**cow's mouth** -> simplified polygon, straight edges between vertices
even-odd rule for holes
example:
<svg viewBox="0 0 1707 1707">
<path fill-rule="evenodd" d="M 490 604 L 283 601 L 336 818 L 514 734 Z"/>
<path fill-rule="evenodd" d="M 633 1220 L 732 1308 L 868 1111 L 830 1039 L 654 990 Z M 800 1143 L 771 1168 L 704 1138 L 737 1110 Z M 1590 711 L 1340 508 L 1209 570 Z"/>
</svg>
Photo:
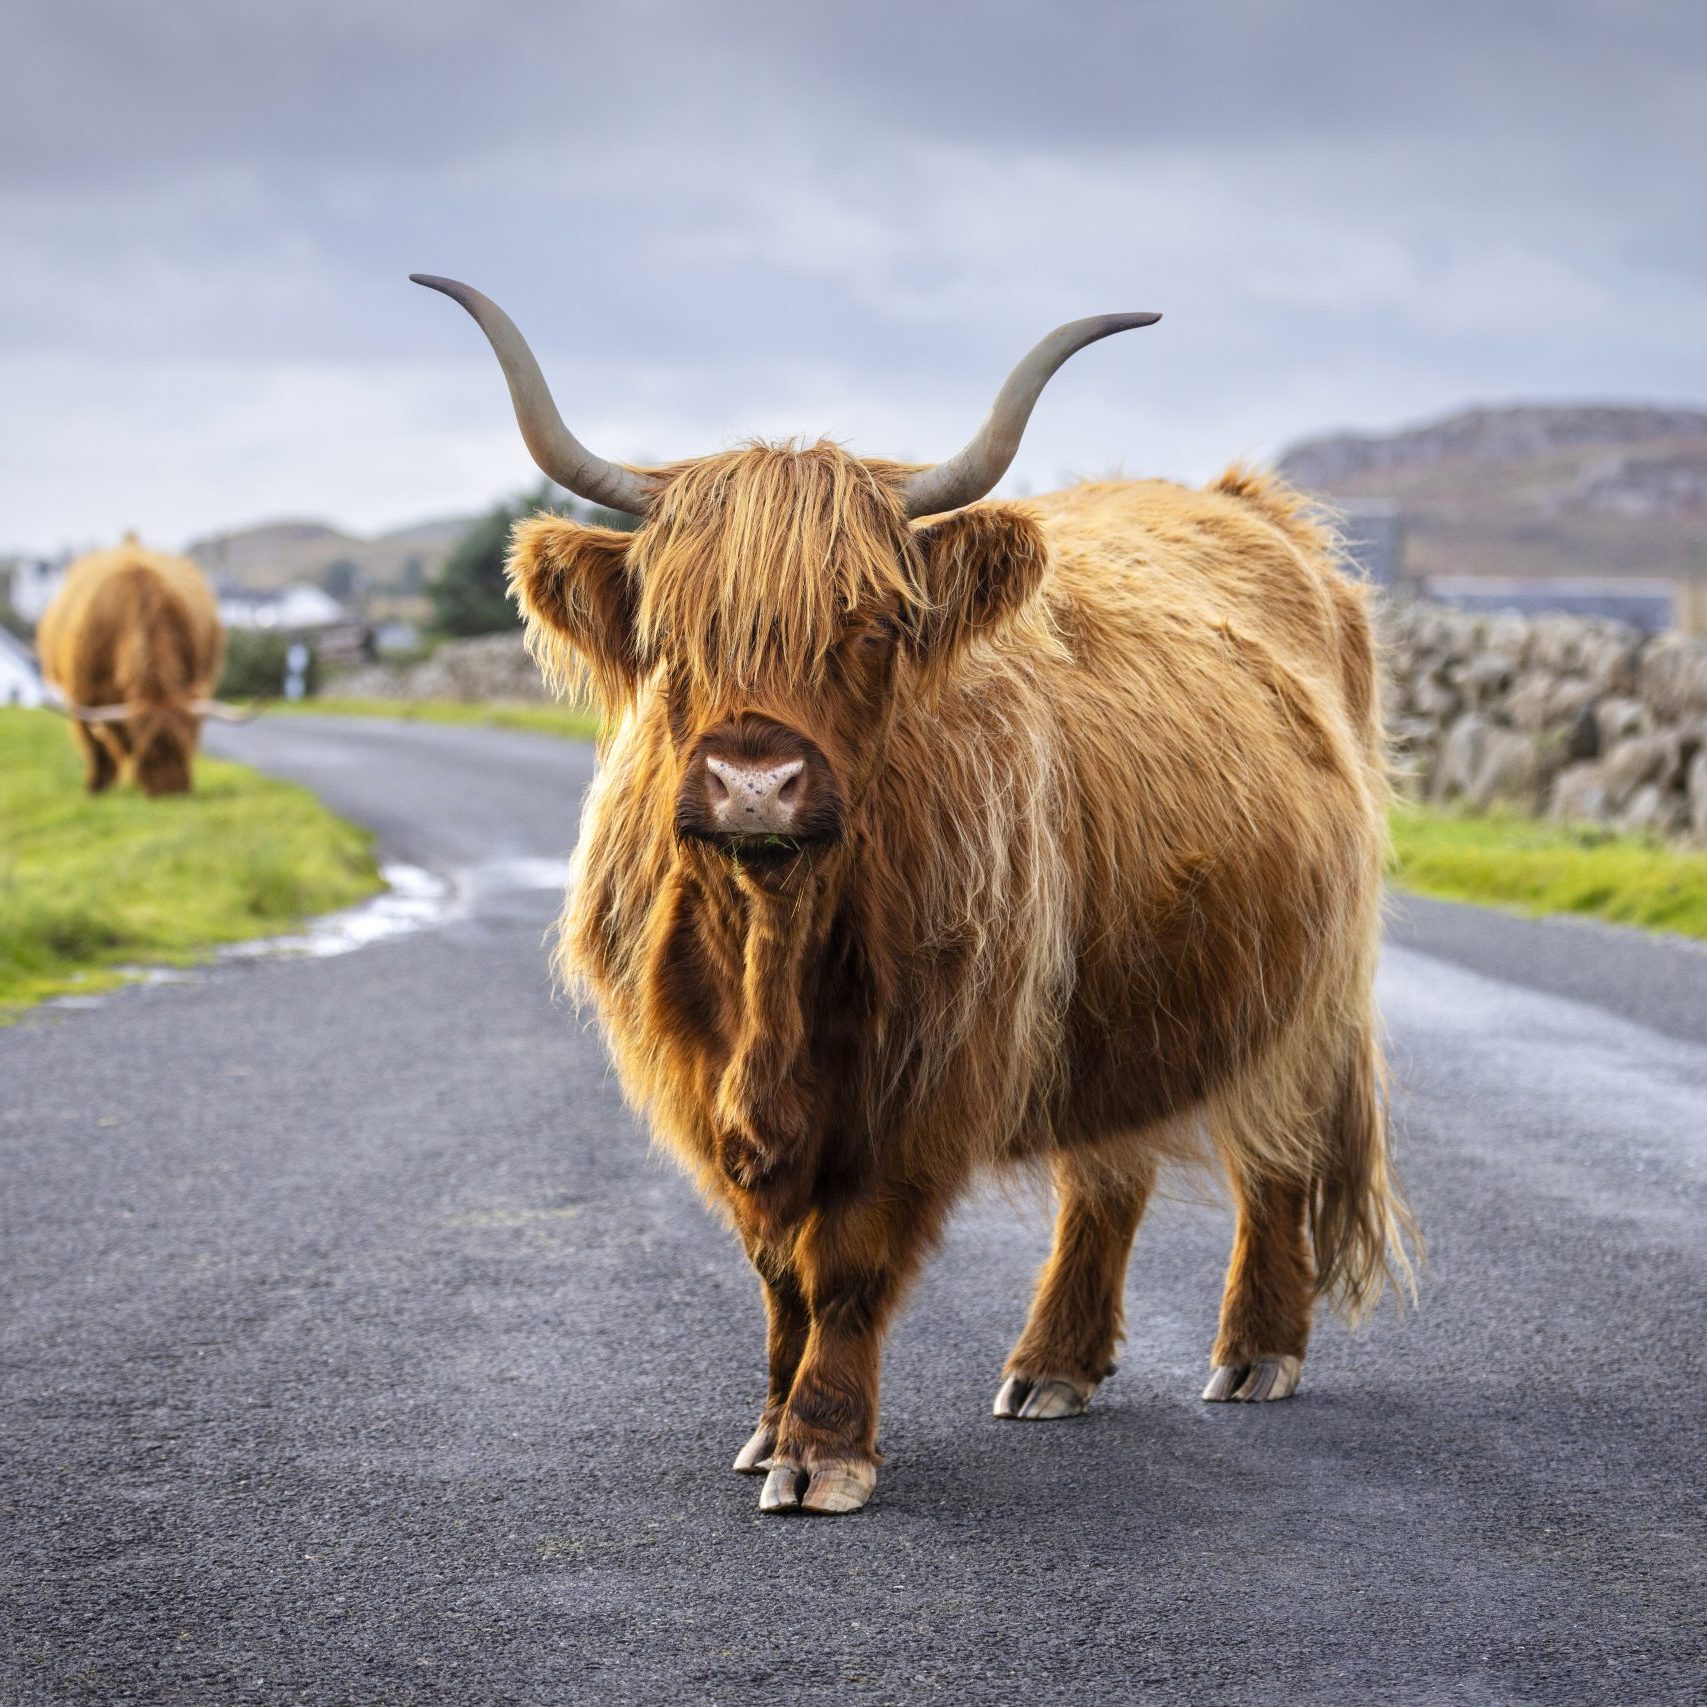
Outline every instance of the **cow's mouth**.
<svg viewBox="0 0 1707 1707">
<path fill-rule="evenodd" d="M 768 832 L 745 835 L 731 835 L 684 827 L 681 832 L 683 838 L 716 853 L 733 869 L 774 873 L 797 864 L 804 864 L 833 845 L 836 838 L 820 834 L 804 835 Z"/>
</svg>

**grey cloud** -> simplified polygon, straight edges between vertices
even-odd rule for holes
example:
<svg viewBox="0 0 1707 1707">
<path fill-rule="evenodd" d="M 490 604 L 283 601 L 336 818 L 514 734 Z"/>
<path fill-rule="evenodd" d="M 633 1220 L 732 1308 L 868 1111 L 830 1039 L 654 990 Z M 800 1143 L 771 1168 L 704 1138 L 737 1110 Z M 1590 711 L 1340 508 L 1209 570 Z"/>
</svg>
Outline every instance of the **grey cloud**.
<svg viewBox="0 0 1707 1707">
<path fill-rule="evenodd" d="M 1385 423 L 1478 396 L 1637 394 L 1690 398 L 1707 390 L 1700 326 L 1707 248 L 1694 180 L 1707 126 L 1707 26 L 1689 5 L 1044 4 L 571 6 L 307 0 L 285 9 L 182 0 L 167 8 L 31 0 L 0 54 L 0 380 L 31 430 L 0 472 L 0 541 L 49 544 L 135 521 L 180 534 L 280 505 L 367 524 L 482 498 L 523 475 L 484 346 L 450 306 L 401 282 L 416 268 L 467 276 L 506 303 L 535 341 L 571 415 L 612 454 L 683 453 L 750 431 L 835 430 L 866 448 L 934 455 L 970 427 L 1007 364 L 1049 323 L 1098 308 L 1160 307 L 1164 326 L 1080 358 L 1046 398 L 1018 475 L 1033 483 L 1108 462 L 1182 475 L 1326 426 Z M 74 453 L 111 472 L 92 485 Z"/>
</svg>

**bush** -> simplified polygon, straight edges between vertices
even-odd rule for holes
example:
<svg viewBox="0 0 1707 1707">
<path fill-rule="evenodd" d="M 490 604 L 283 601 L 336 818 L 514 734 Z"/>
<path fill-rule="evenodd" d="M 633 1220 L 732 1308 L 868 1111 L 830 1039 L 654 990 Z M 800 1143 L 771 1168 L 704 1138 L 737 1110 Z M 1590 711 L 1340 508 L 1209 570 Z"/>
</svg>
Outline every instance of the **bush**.
<svg viewBox="0 0 1707 1707">
<path fill-rule="evenodd" d="M 520 621 L 506 591 L 505 567 L 511 531 L 516 522 L 543 508 L 594 525 L 633 529 L 639 518 L 600 507 L 583 505 L 568 497 L 552 503 L 553 488 L 544 484 L 530 494 L 496 505 L 461 537 L 428 590 L 434 614 L 433 625 L 439 634 L 460 638 L 514 630 Z"/>
<path fill-rule="evenodd" d="M 277 698 L 283 694 L 286 675 L 286 655 L 289 647 L 299 637 L 275 630 L 235 629 L 227 632 L 224 667 L 217 690 L 219 697 L 234 699 Z M 306 692 L 311 695 L 318 691 L 321 674 L 319 657 L 310 643 Z"/>
</svg>

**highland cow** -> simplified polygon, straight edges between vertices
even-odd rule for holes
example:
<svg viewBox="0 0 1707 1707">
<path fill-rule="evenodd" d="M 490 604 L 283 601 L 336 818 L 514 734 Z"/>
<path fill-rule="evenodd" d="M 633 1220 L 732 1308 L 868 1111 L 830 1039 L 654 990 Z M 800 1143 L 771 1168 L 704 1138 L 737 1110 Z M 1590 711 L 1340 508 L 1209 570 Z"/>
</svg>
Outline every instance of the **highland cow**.
<svg viewBox="0 0 1707 1707">
<path fill-rule="evenodd" d="M 1269 478 L 1235 469 L 1201 492 L 1157 481 L 1093 483 L 1025 502 L 979 502 L 1007 469 L 1041 386 L 1078 347 L 1156 316 L 1110 316 L 1063 326 L 1016 368 L 979 435 L 953 460 L 927 469 L 853 457 L 834 444 L 750 447 L 645 472 L 600 460 L 567 431 L 520 333 L 492 302 L 454 281 L 420 278 L 469 309 L 501 359 L 527 446 L 547 475 L 586 498 L 643 518 L 632 535 L 543 514 L 517 527 L 509 574 L 547 673 L 584 682 L 604 715 L 600 772 L 588 796 L 560 938 L 560 969 L 595 1005 L 627 1096 L 737 1232 L 760 1279 L 768 1318 L 768 1389 L 735 1469 L 765 1475 L 762 1510 L 858 1510 L 875 1488 L 879 1349 L 896 1305 L 968 1184 L 991 1169 L 1048 1170 L 1059 1201 L 1054 1246 L 995 1398 L 995 1415 L 1029 1422 L 1079 1415 L 1114 1365 L 1128 1253 L 1161 1164 L 1213 1160 L 1230 1180 L 1238 1221 L 1205 1400 L 1285 1399 L 1297 1385 L 1318 1294 L 1359 1313 L 1407 1263 L 1406 1214 L 1390 1164 L 1373 997 L 1387 789 L 1365 597 L 1297 496 Z"/>
<path fill-rule="evenodd" d="M 117 549 L 89 554 L 71 565 L 65 583 L 41 619 L 37 644 L 45 679 L 58 691 L 85 757 L 87 790 L 96 794 L 128 774 L 149 797 L 186 792 L 192 786 L 192 763 L 203 719 L 243 715 L 210 698 L 222 665 L 223 637 L 215 598 L 200 570 L 191 560 L 141 548 L 132 535 Z"/>
</svg>

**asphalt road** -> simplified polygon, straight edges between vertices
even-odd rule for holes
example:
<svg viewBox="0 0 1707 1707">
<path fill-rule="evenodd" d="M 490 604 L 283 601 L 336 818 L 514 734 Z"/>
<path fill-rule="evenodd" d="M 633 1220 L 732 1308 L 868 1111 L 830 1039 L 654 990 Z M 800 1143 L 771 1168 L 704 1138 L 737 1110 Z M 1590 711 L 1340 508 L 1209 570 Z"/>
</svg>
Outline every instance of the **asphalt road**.
<svg viewBox="0 0 1707 1707">
<path fill-rule="evenodd" d="M 219 735 L 222 748 L 313 783 L 334 806 L 377 827 L 388 855 L 462 876 L 467 905 L 446 924 L 338 958 L 246 961 L 79 1011 L 48 1009 L 0 1036 L 0 1561 L 0 1702 L 959 1702 L 1651 1702 L 1701 1699 L 1706 1639 L 1703 1155 L 1707 1147 L 1707 954 L 1619 932 L 1406 903 L 1383 972 L 1410 1186 L 1433 1250 L 1420 1311 L 1361 1331 L 1319 1330 L 1297 1400 L 1251 1409 L 1200 1404 L 1230 1221 L 1187 1189 L 1153 1209 L 1137 1245 L 1124 1364 L 1083 1422 L 1022 1426 L 987 1415 L 1047 1234 L 1037 1206 L 991 1198 L 966 1209 L 895 1333 L 886 1369 L 882 1482 L 867 1513 L 840 1521 L 760 1518 L 756 1483 L 728 1471 L 760 1400 L 760 1305 L 738 1250 L 635 1131 L 592 1038 L 550 991 L 541 940 L 556 905 L 538 874 L 567 851 L 591 756 L 543 737 L 283 717 Z"/>
</svg>

